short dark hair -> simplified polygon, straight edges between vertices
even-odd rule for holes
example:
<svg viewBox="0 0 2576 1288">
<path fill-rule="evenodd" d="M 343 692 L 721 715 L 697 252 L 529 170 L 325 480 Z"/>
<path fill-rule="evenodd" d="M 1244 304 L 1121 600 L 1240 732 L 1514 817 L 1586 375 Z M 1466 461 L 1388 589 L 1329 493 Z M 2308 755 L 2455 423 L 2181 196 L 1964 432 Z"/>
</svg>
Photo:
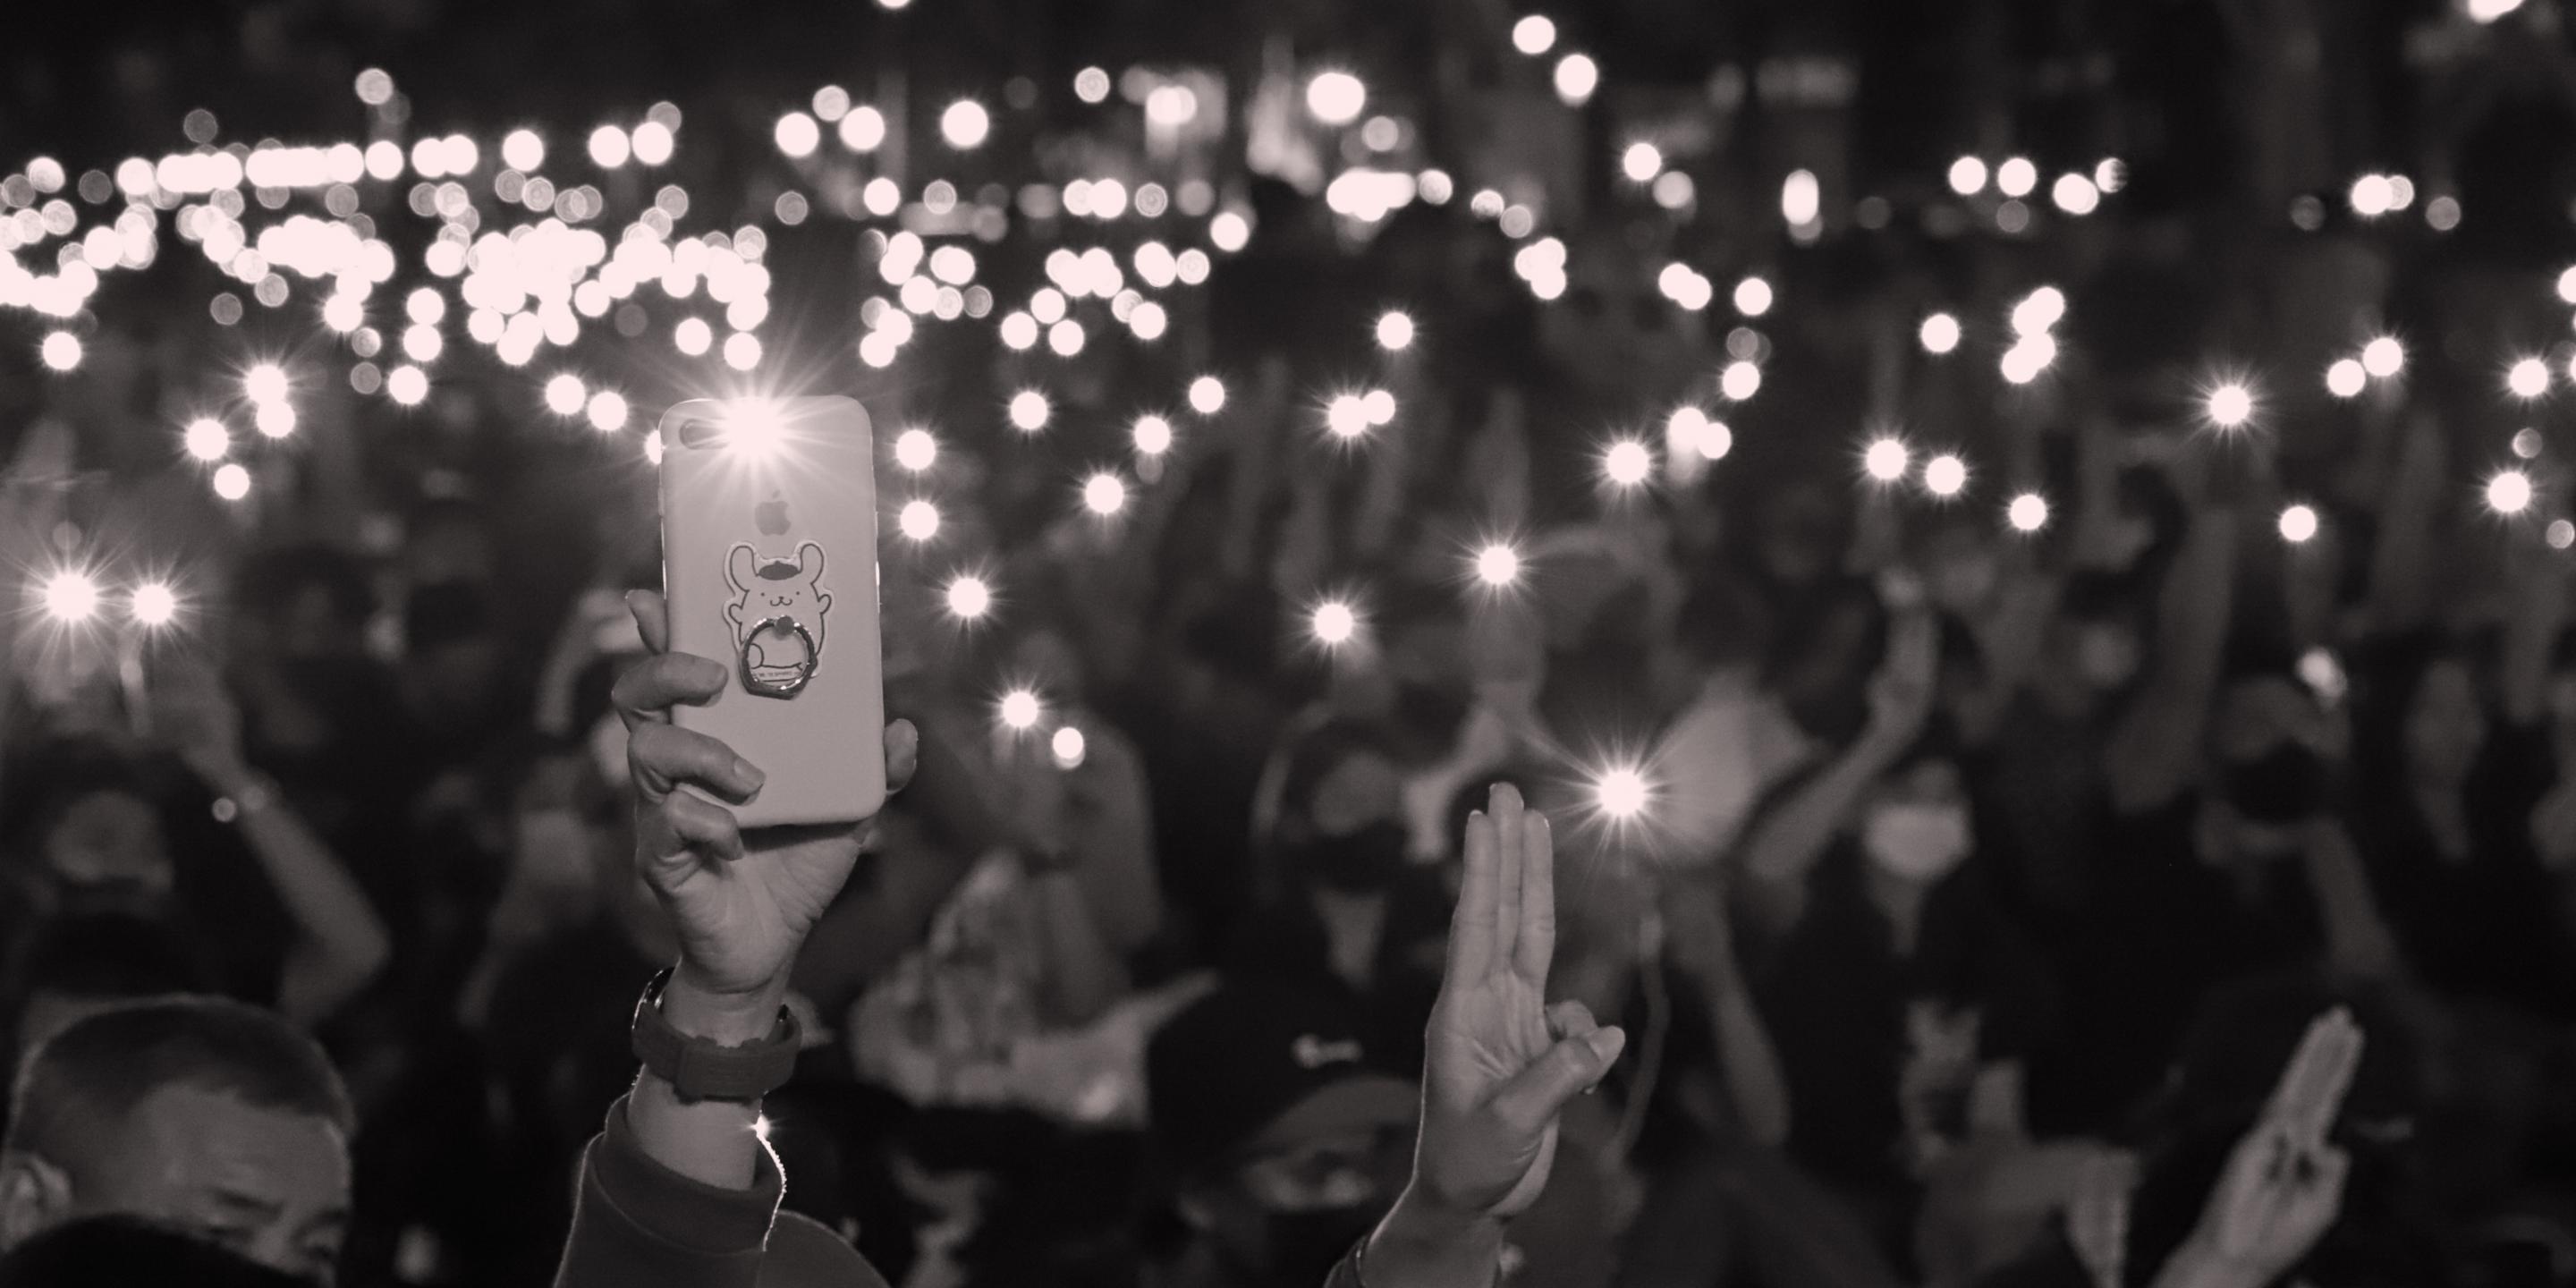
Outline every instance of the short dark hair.
<svg viewBox="0 0 2576 1288">
<path fill-rule="evenodd" d="M 134 1217 L 118 1215 L 73 1221 L 33 1236 L 0 1260 L 0 1288 L 125 1288 L 129 1285 L 185 1284 L 205 1288 L 296 1288 L 308 1282 L 259 1264 L 203 1240 Z"/>
<path fill-rule="evenodd" d="M 261 1108 L 285 1111 L 326 1120 L 346 1136 L 355 1133 L 355 1114 L 342 1083 L 319 1046 L 277 1016 L 246 1004 L 210 997 L 166 997 L 118 1007 L 79 1020 L 44 1044 L 23 1069 L 15 1086 L 7 1134 L 0 1148 L 37 1155 L 66 1166 L 74 1165 L 81 1150 L 98 1148 L 102 1128 L 125 1120 L 156 1092 L 178 1086 L 224 1094 Z"/>
</svg>

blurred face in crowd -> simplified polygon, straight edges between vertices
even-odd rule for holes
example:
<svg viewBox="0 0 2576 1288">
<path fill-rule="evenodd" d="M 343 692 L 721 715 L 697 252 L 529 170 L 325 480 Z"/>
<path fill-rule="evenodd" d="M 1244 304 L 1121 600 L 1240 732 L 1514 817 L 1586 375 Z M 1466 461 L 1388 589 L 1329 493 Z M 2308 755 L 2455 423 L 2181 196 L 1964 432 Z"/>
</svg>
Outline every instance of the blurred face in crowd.
<svg viewBox="0 0 2576 1288">
<path fill-rule="evenodd" d="M 2298 845 L 2298 828 L 2327 808 L 2334 769 L 2346 748 L 2347 735 L 2309 693 L 2287 677 L 2261 676 L 2234 681 L 2222 692 L 2211 725 L 2214 785 L 2234 824 L 2230 853 L 2257 854 L 2286 852 Z"/>
<path fill-rule="evenodd" d="M 123 1121 L 107 1125 L 79 1166 L 59 1166 L 44 1160 L 18 1160 L 0 1194 L 0 1232 L 12 1243 L 64 1221 L 111 1214 L 138 1217 L 190 1232 L 272 1268 L 325 1283 L 332 1278 L 349 1218 L 351 1173 L 346 1140 L 323 1118 L 248 1104 L 231 1094 L 179 1084 L 155 1092 Z"/>
<path fill-rule="evenodd" d="M 1815 488 L 1802 486 L 1785 493 L 1762 513 L 1758 538 L 1758 552 L 1763 572 L 1777 584 L 1801 586 L 1818 582 L 1833 572 L 1841 556 L 1839 513 L 1833 500 Z"/>
<path fill-rule="evenodd" d="M 2134 683 L 2144 667 L 2144 648 L 2134 623 L 2117 616 L 2062 617 L 2051 624 L 2041 660 L 2042 672 L 2040 689 L 2063 714 L 2080 715 L 2094 712 Z"/>
<path fill-rule="evenodd" d="M 59 911 L 120 911 L 149 916 L 165 910 L 174 890 L 174 869 L 155 805 L 140 796 L 123 790 L 92 791 L 72 801 L 42 838 L 42 896 Z"/>
<path fill-rule="evenodd" d="M 344 620 L 329 588 L 317 582 L 300 587 L 288 595 L 270 636 L 271 651 L 282 661 L 299 662 L 352 658 L 363 654 L 362 625 Z"/>
<path fill-rule="evenodd" d="M 1401 777 L 1393 762 L 1377 751 L 1362 749 L 1348 753 L 1320 778 L 1306 816 L 1312 831 L 1304 843 L 1295 847 L 1294 865 L 1310 879 L 1327 888 L 1354 893 L 1383 889 L 1397 874 L 1404 860 L 1407 840 L 1402 820 Z"/>
<path fill-rule="evenodd" d="M 1696 364 L 1702 338 L 1697 322 L 1658 290 L 1654 281 L 1638 268 L 1639 258 L 1616 240 L 1583 248 L 1570 258 L 1568 290 L 1561 299 L 1540 309 L 1541 340 L 1561 371 L 1585 392 L 1619 407 L 1643 402 L 1659 405 L 1677 395 Z"/>
<path fill-rule="evenodd" d="M 1876 871 L 1906 882 L 1929 884 L 1954 871 L 1973 849 L 1973 837 L 1963 781 L 1957 766 L 1946 759 L 1924 759 L 1893 773 L 1880 783 L 1864 805 L 1861 821 L 1861 845 Z"/>
<path fill-rule="evenodd" d="M 2456 784 L 2466 778 L 2487 738 L 2487 724 L 2473 675 L 2467 666 L 2455 659 L 2442 657 L 2429 665 L 2418 683 L 2406 716 L 2405 736 L 2408 770 L 2417 783 Z"/>
<path fill-rule="evenodd" d="M 615 876 L 605 858 L 609 852 L 579 805 L 581 779 L 589 769 L 578 757 L 559 756 L 542 759 L 528 770 L 511 819 L 511 859 L 509 897 L 521 901 L 520 909 L 549 924 L 583 921 L 598 908 L 604 880 Z"/>
<path fill-rule="evenodd" d="M 1205 1186 L 1182 1200 L 1183 1212 L 1231 1265 L 1254 1276 L 1259 1283 L 1308 1288 L 1325 1280 L 1335 1263 L 1386 1213 L 1409 1171 L 1410 1132 L 1402 1129 L 1350 1129 L 1319 1138 L 1262 1146 L 1240 1163 L 1221 1186 Z"/>
<path fill-rule="evenodd" d="M 1014 674 L 1021 675 L 1040 692 L 1061 703 L 1077 704 L 1082 700 L 1084 673 L 1080 657 L 1070 641 L 1057 631 L 1041 629 L 1029 633 L 1018 642 L 1012 652 L 1011 662 Z"/>
<path fill-rule="evenodd" d="M 1969 527 L 1954 525 L 1937 529 L 1926 543 L 1925 582 L 1932 602 L 1944 612 L 1964 620 L 1974 620 L 1991 602 L 2001 582 L 2001 563 L 1993 547 Z"/>
</svg>

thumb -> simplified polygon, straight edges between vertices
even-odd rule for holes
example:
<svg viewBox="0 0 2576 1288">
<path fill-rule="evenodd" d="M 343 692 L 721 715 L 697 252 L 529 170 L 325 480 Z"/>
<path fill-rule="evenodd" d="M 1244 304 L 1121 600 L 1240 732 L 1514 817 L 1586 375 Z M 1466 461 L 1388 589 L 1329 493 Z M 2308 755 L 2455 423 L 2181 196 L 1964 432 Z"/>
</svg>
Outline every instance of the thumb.
<svg viewBox="0 0 2576 1288">
<path fill-rule="evenodd" d="M 1625 1032 L 1617 1027 L 1604 1027 L 1558 1041 L 1535 1062 L 1508 1081 L 1492 1100 L 1493 1110 L 1508 1126 L 1533 1133 L 1545 1129 L 1565 1103 L 1599 1081 L 1612 1067 L 1625 1045 Z"/>
</svg>

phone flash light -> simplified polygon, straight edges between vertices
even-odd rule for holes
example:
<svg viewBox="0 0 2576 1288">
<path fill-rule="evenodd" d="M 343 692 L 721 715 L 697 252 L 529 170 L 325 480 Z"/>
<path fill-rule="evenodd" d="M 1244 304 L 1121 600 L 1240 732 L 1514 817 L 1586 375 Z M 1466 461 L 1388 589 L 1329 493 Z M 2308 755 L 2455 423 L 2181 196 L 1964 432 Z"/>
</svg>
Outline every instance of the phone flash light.
<svg viewBox="0 0 2576 1288">
<path fill-rule="evenodd" d="M 1086 753 L 1086 739 L 1078 728 L 1068 725 L 1056 730 L 1050 740 L 1050 750 L 1055 762 L 1060 769 L 1071 770 L 1078 767 L 1083 763 Z"/>
<path fill-rule="evenodd" d="M 1488 586 L 1499 587 L 1508 586 L 1518 579 L 1520 568 L 1520 556 L 1510 545 L 1496 543 L 1484 547 L 1476 557 L 1476 569 L 1479 579 Z"/>
<path fill-rule="evenodd" d="M 1614 819 L 1629 819 L 1643 812 L 1647 802 L 1648 790 L 1642 775 L 1635 770 L 1622 768 L 1606 772 L 1595 785 L 1596 799 L 1601 809 Z"/>
<path fill-rule="evenodd" d="M 784 426 L 774 409 L 758 406 L 739 406 L 728 415 L 725 423 L 726 445 L 732 450 L 754 458 L 764 457 L 775 452 L 783 445 L 786 435 Z"/>
<path fill-rule="evenodd" d="M 1028 689 L 1016 689 L 1007 693 L 1000 702 L 1000 718 L 1006 726 L 1015 730 L 1024 730 L 1033 726 L 1038 720 L 1041 708 L 1037 696 Z"/>
<path fill-rule="evenodd" d="M 1346 604 L 1336 601 L 1329 601 L 1317 607 L 1313 614 L 1312 629 L 1317 639 L 1327 645 L 1340 645 L 1350 640 L 1356 631 L 1356 618 L 1352 609 Z"/>
<path fill-rule="evenodd" d="M 99 593 L 96 583 L 87 575 L 74 571 L 63 571 L 48 578 L 43 587 L 43 601 L 47 613 L 57 621 L 69 623 L 84 621 L 93 615 L 98 605 Z"/>
<path fill-rule="evenodd" d="M 913 541 L 928 541 L 937 534 L 941 521 L 940 514 L 932 502 L 917 499 L 906 503 L 899 513 L 898 524 L 902 534 Z"/>
<path fill-rule="evenodd" d="M 130 612 L 136 621 L 148 627 L 158 627 L 170 623 L 176 616 L 178 604 L 174 590 L 166 584 L 155 582 L 139 586 L 132 591 L 129 604 Z"/>
<path fill-rule="evenodd" d="M 2486 488 L 2486 501 L 2496 513 L 2509 515 L 2523 512 L 2533 500 L 2533 489 L 2529 476 L 2517 470 L 2507 470 L 2499 473 L 2491 479 Z"/>
<path fill-rule="evenodd" d="M 981 579 L 971 576 L 962 576 L 950 583 L 946 593 L 947 605 L 951 613 L 962 619 L 972 620 L 983 616 L 991 606 L 991 591 Z"/>
</svg>

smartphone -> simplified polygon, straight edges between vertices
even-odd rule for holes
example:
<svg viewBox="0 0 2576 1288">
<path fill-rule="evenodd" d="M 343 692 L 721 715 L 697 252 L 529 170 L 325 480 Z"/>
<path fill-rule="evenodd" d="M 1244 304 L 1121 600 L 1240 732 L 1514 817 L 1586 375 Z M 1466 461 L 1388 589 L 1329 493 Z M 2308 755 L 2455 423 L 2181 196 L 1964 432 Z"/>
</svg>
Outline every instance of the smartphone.
<svg viewBox="0 0 2576 1288">
<path fill-rule="evenodd" d="M 875 814 L 885 797 L 883 663 L 879 608 L 872 431 L 863 407 L 845 396 L 749 400 L 693 400 L 670 408 L 660 421 L 663 564 L 672 649 L 721 662 L 729 682 L 714 702 L 674 709 L 676 724 L 723 740 L 767 776 L 758 799 L 732 808 L 743 827 L 853 822 Z"/>
</svg>

